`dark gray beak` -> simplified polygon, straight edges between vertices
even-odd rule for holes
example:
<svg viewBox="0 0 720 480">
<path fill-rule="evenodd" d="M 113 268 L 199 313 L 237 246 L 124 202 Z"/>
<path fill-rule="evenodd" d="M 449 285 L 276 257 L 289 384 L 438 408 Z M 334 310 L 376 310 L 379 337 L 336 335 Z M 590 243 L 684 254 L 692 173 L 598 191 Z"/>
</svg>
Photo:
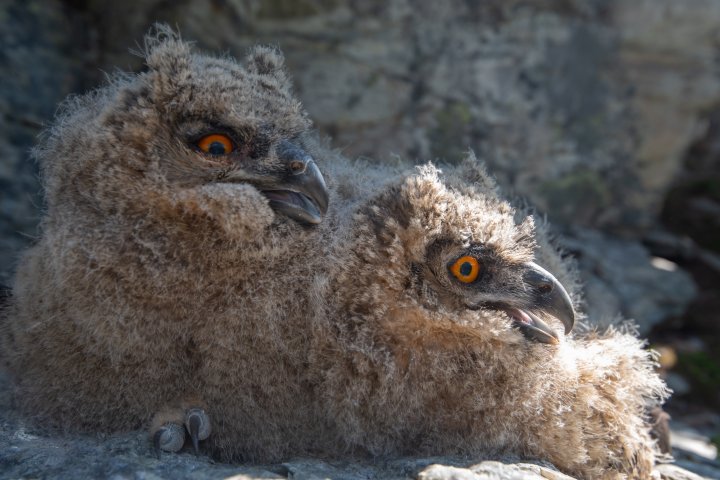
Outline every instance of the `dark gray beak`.
<svg viewBox="0 0 720 480">
<path fill-rule="evenodd" d="M 299 147 L 287 141 L 282 141 L 278 147 L 278 156 L 287 165 L 287 170 L 281 181 L 261 191 L 270 200 L 269 204 L 276 212 L 281 213 L 298 222 L 311 225 L 319 224 L 327 211 L 329 198 L 328 190 L 323 177 L 312 157 Z"/>
<path fill-rule="evenodd" d="M 575 314 L 569 294 L 555 277 L 537 264 L 530 262 L 524 265 L 526 269 L 523 276 L 524 281 L 532 296 L 531 304 L 523 308 L 510 307 L 505 310 L 513 318 L 514 322 L 527 338 L 544 343 L 555 344 L 559 343 L 559 337 L 555 331 L 538 317 L 535 312 L 547 314 L 559 320 L 564 326 L 566 335 L 574 328 Z"/>
</svg>

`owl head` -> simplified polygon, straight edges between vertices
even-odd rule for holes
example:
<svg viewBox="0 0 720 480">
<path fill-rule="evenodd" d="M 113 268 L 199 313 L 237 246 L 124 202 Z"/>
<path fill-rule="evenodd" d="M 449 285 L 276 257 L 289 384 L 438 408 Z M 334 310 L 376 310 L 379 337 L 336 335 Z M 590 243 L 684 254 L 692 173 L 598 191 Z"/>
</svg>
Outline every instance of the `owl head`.
<svg viewBox="0 0 720 480">
<path fill-rule="evenodd" d="M 42 167 L 50 220 L 92 217 L 96 222 L 147 219 L 188 232 L 216 228 L 227 233 L 261 229 L 273 224 L 310 225 L 320 223 L 327 209 L 328 192 L 316 162 L 317 152 L 308 140 L 311 124 L 299 101 L 292 95 L 290 83 L 284 70 L 282 53 L 272 47 L 254 47 L 241 63 L 227 56 L 217 57 L 197 53 L 168 27 L 159 25 L 145 39 L 144 57 L 146 68 L 138 74 L 115 74 L 107 85 L 95 91 L 66 101 L 60 114 L 36 151 Z"/>
<path fill-rule="evenodd" d="M 518 221 L 516 211 L 499 197 L 494 183 L 473 158 L 471 168 L 462 167 L 445 175 L 431 164 L 391 184 L 356 212 L 345 246 L 339 249 L 335 259 L 337 284 L 332 286 L 347 313 L 349 329 L 355 324 L 373 323 L 372 330 L 410 341 L 422 337 L 436 343 L 463 345 L 479 342 L 524 343 L 538 346 L 558 344 L 574 326 L 575 312 L 570 294 L 555 276 L 537 262 L 539 243 L 533 218 L 528 216 Z"/>
</svg>

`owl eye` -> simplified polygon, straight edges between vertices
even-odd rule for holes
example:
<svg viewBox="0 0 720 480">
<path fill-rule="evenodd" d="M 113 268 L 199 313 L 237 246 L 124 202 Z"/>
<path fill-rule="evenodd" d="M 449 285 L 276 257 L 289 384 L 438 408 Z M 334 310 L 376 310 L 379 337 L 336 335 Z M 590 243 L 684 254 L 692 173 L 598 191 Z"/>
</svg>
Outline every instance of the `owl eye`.
<svg viewBox="0 0 720 480">
<path fill-rule="evenodd" d="M 462 256 L 453 263 L 449 268 L 452 274 L 459 280 L 464 283 L 470 283 L 476 280 L 480 272 L 480 264 L 476 258 L 469 256 Z"/>
<path fill-rule="evenodd" d="M 197 147 L 202 151 L 211 155 L 217 156 L 222 155 L 226 155 L 230 153 L 234 150 L 233 142 L 228 136 L 221 134 L 212 134 L 203 137 L 196 142 Z"/>
</svg>

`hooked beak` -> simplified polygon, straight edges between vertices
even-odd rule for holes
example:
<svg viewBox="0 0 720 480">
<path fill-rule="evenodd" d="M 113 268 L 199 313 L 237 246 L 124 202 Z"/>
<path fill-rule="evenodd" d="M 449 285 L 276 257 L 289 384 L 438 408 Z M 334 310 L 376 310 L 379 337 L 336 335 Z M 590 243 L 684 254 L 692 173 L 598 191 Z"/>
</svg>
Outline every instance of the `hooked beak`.
<svg viewBox="0 0 720 480">
<path fill-rule="evenodd" d="M 327 211 L 329 199 L 328 190 L 323 177 L 313 158 L 302 149 L 287 141 L 282 141 L 278 148 L 278 157 L 287 164 L 287 171 L 281 180 L 265 187 L 261 191 L 269 200 L 269 204 L 276 212 L 281 213 L 300 223 L 311 225 L 319 224 Z"/>
<path fill-rule="evenodd" d="M 558 319 L 564 326 L 566 335 L 572 330 L 575 322 L 575 314 L 569 294 L 555 277 L 537 264 L 530 262 L 525 265 L 524 282 L 532 293 L 533 297 L 531 304 L 526 307 L 520 308 L 513 306 L 508 306 L 505 310 L 522 333 L 529 339 L 549 344 L 559 344 L 559 337 L 557 333 L 534 313 L 535 311 L 544 313 Z"/>
</svg>

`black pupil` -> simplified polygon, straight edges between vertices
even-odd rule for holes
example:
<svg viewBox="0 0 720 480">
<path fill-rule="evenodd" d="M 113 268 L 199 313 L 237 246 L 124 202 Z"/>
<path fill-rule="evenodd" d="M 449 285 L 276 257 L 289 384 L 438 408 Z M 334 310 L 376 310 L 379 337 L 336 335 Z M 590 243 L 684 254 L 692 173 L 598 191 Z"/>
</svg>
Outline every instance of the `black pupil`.
<svg viewBox="0 0 720 480">
<path fill-rule="evenodd" d="M 471 263 L 469 262 L 464 262 L 460 267 L 460 271 L 461 275 L 465 276 L 469 276 L 472 272 L 473 268 Z"/>
<path fill-rule="evenodd" d="M 208 153 L 212 154 L 213 155 L 221 155 L 226 153 L 225 146 L 220 142 L 216 141 L 216 142 L 211 143 L 208 149 Z"/>
</svg>

